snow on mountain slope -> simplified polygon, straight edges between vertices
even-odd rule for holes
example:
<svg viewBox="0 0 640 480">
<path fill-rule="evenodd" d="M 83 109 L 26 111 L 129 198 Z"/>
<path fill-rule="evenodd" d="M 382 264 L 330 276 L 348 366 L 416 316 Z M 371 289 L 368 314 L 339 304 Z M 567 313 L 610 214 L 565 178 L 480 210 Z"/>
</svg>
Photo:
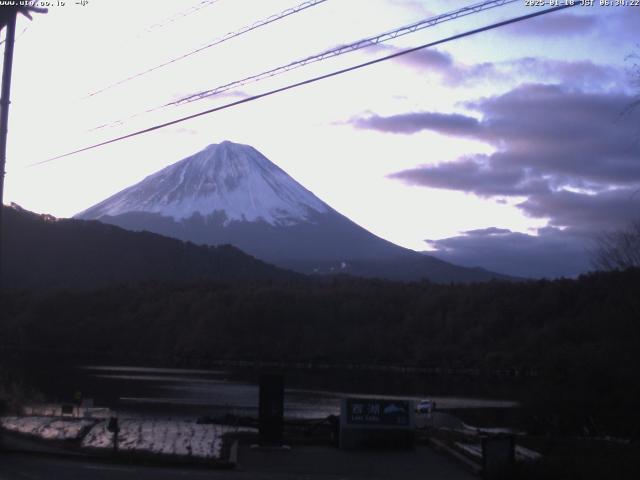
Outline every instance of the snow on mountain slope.
<svg viewBox="0 0 640 480">
<path fill-rule="evenodd" d="M 231 143 L 226 141 L 219 144 L 213 144 L 198 153 L 165 168 L 147 177 L 143 180 L 79 214 L 78 218 L 100 218 L 104 216 L 112 217 L 131 212 L 155 213 L 178 221 L 186 219 L 197 213 L 205 216 L 215 213 L 225 213 L 225 225 L 232 221 L 262 221 L 275 226 L 284 226 L 309 221 L 312 214 L 329 212 L 330 208 L 323 202 L 251 146 Z"/>
</svg>

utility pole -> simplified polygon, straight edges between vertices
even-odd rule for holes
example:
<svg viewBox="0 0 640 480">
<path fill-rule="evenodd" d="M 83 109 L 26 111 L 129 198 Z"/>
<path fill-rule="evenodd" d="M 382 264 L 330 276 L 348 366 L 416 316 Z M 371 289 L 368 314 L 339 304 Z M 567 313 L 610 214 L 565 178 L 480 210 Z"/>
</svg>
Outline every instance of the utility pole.
<svg viewBox="0 0 640 480">
<path fill-rule="evenodd" d="M 5 6 L 0 11 L 0 30 L 6 27 L 6 37 L 5 41 L 2 80 L 0 102 L 0 294 L 2 291 L 2 276 L 3 269 L 2 254 L 3 250 L 2 237 L 4 228 L 3 221 L 3 211 L 4 205 L 3 200 L 6 156 L 8 129 L 8 118 L 10 102 L 10 92 L 17 17 L 19 13 L 31 20 L 32 18 L 31 13 L 47 13 L 48 9 L 30 5 L 22 5 L 16 0 Z"/>
<path fill-rule="evenodd" d="M 18 9 L 9 13 L 6 25 L 6 35 L 3 66 L 2 81 L 0 104 L 0 293 L 2 290 L 2 274 L 3 270 L 2 253 L 3 217 L 3 211 L 4 205 L 3 201 L 6 155 L 8 127 L 8 119 L 10 100 L 10 93 L 14 46 L 15 40 L 16 21 Z"/>
</svg>

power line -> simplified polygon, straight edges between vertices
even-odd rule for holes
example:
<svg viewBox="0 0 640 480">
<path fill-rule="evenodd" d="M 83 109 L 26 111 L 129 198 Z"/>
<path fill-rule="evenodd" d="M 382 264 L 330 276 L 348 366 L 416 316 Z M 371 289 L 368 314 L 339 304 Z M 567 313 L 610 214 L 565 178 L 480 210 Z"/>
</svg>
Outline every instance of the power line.
<svg viewBox="0 0 640 480">
<path fill-rule="evenodd" d="M 201 0 L 198 5 L 193 6 L 186 10 L 176 13 L 173 15 L 158 23 L 152 25 L 144 31 L 149 32 L 155 29 L 161 28 L 182 18 L 186 17 L 218 2 L 220 0 Z"/>
<path fill-rule="evenodd" d="M 16 41 L 22 37 L 30 27 L 31 25 L 32 24 L 27 24 L 18 35 L 17 34 L 14 41 Z M 6 38 L 2 38 L 4 39 L 0 40 L 0 45 L 2 45 L 6 42 Z"/>
<path fill-rule="evenodd" d="M 521 0 L 491 0 L 479 3 L 433 17 L 374 36 L 370 37 L 311 56 L 261 73 L 198 93 L 164 105 L 164 106 L 179 105 L 202 99 L 238 87 L 278 75 L 306 65 L 375 45 L 449 21 L 490 9 L 503 6 Z"/>
<path fill-rule="evenodd" d="M 189 57 L 220 44 L 249 32 L 265 26 L 307 9 L 328 1 L 326 0 L 308 0 L 298 5 L 287 9 L 281 12 L 257 21 L 252 24 L 243 27 L 238 30 L 230 32 L 205 45 L 181 55 L 161 64 L 155 66 L 143 71 L 125 78 L 87 95 L 87 97 L 92 97 L 112 88 L 167 66 Z"/>
<path fill-rule="evenodd" d="M 520 0 L 488 0 L 432 17 L 389 31 L 319 53 L 270 70 L 219 86 L 160 106 L 147 109 L 124 118 L 100 125 L 89 130 L 94 131 L 104 128 L 124 124 L 125 121 L 172 106 L 178 106 L 212 96 L 247 84 L 254 83 L 317 62 L 375 45 L 446 22 L 483 11 L 513 3 Z"/>
<path fill-rule="evenodd" d="M 28 165 L 33 166 L 40 165 L 73 155 L 157 130 L 199 117 L 223 110 L 246 103 L 333 77 L 399 57 L 455 40 L 498 28 L 575 6 L 579 4 L 566 4 L 561 6 L 549 8 L 468 31 L 415 47 L 397 52 L 386 56 L 305 80 L 236 101 L 154 126 L 79 149 L 38 162 Z"/>
</svg>

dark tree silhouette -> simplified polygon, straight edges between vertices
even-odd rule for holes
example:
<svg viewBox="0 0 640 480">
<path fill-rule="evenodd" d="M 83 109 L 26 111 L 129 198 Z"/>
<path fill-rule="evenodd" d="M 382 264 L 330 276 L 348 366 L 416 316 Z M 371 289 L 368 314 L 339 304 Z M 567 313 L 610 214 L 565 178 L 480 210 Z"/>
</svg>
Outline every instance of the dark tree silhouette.
<svg viewBox="0 0 640 480">
<path fill-rule="evenodd" d="M 595 268 L 601 270 L 622 270 L 634 267 L 640 267 L 640 220 L 639 220 L 622 229 L 603 233 L 596 239 L 596 246 L 592 254 L 592 263 Z"/>
<path fill-rule="evenodd" d="M 628 69 L 628 73 L 630 78 L 630 82 L 632 86 L 636 91 L 636 95 L 634 100 L 629 106 L 628 111 L 630 112 L 636 109 L 640 106 L 640 53 L 634 53 L 627 56 L 627 61 L 631 63 Z"/>
</svg>

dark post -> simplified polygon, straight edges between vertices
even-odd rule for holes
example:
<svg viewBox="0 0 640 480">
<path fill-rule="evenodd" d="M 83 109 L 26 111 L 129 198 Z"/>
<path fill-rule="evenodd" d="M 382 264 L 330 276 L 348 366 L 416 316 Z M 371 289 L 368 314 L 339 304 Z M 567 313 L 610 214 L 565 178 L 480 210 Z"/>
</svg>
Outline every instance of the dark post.
<svg viewBox="0 0 640 480">
<path fill-rule="evenodd" d="M 259 407 L 259 437 L 261 445 L 279 446 L 283 444 L 284 383 L 284 377 L 280 374 L 263 374 L 260 378 Z"/>
<path fill-rule="evenodd" d="M 118 421 L 118 417 L 112 416 L 108 423 L 107 430 L 113 434 L 113 449 L 114 453 L 117 453 L 118 447 L 118 434 L 120 430 Z"/>
<path fill-rule="evenodd" d="M 7 30 L 5 43 L 2 82 L 2 87 L 0 103 L 0 293 L 2 289 L 2 246 L 3 224 L 3 197 L 5 170 L 8 127 L 8 113 L 10 102 L 10 92 L 14 45 L 15 41 L 15 36 L 17 9 L 10 13 L 6 25 Z"/>
<path fill-rule="evenodd" d="M 513 435 L 508 435 L 497 435 L 485 437 L 482 440 L 483 476 L 484 480 L 508 480 L 514 477 L 515 465 L 515 444 Z"/>
</svg>

